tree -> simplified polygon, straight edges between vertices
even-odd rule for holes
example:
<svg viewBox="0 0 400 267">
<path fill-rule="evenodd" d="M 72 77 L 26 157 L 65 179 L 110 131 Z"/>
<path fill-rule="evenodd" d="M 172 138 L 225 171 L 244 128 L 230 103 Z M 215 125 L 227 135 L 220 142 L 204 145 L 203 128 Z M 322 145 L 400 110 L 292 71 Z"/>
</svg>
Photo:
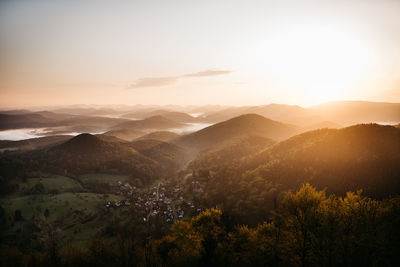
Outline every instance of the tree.
<svg viewBox="0 0 400 267">
<path fill-rule="evenodd" d="M 287 233 L 293 241 L 289 246 L 293 251 L 296 256 L 295 261 L 302 267 L 310 265 L 315 260 L 312 248 L 312 241 L 314 237 L 316 229 L 321 226 L 320 204 L 326 200 L 325 191 L 316 191 L 310 184 L 305 184 L 295 193 L 287 193 L 282 202 L 280 208 L 280 216 L 283 216 Z"/>
</svg>

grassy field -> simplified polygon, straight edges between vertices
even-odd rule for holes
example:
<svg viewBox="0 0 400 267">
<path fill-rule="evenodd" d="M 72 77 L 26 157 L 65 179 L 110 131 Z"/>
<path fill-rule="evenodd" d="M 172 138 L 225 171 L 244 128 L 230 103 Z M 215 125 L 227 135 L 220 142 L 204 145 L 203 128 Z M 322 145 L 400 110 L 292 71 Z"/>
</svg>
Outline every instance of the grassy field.
<svg viewBox="0 0 400 267">
<path fill-rule="evenodd" d="M 22 242 L 31 232 L 29 229 L 31 223 L 39 218 L 46 224 L 50 224 L 57 228 L 58 235 L 61 240 L 68 241 L 85 246 L 92 236 L 106 227 L 107 223 L 113 220 L 122 212 L 127 211 L 128 207 L 120 207 L 116 209 L 107 209 L 105 205 L 107 201 L 113 202 L 125 199 L 121 195 L 94 193 L 85 191 L 89 188 L 84 188 L 86 184 L 107 183 L 114 186 L 118 184 L 118 181 L 124 182 L 128 181 L 128 177 L 120 175 L 100 174 L 87 174 L 80 177 L 82 185 L 76 180 L 63 176 L 53 175 L 37 178 L 37 177 L 26 179 L 25 181 L 17 180 L 14 182 L 18 187 L 18 191 L 0 198 L 0 204 L 4 211 L 7 223 L 10 227 L 3 234 L 2 238 L 8 242 Z M 22 215 L 22 218 L 16 220 L 16 211 Z M 37 186 L 41 188 L 40 192 L 34 191 Z M 43 225 L 42 229 L 38 229 L 37 233 L 46 228 Z"/>
<path fill-rule="evenodd" d="M 46 194 L 22 196 L 20 197 L 6 197 L 0 200 L 1 204 L 5 210 L 8 217 L 13 216 L 16 210 L 20 210 L 24 219 L 29 219 L 34 215 L 38 213 L 43 213 L 47 208 L 50 213 L 48 220 L 53 221 L 57 219 L 58 217 L 63 215 L 70 210 L 77 211 L 81 211 L 87 213 L 94 213 L 98 211 L 98 209 L 103 207 L 106 201 L 117 201 L 123 198 L 119 196 L 107 194 L 107 195 L 91 193 L 60 193 L 62 194 L 50 195 Z"/>
<path fill-rule="evenodd" d="M 60 240 L 72 242 L 79 245 L 86 246 L 91 237 L 107 225 L 104 221 L 110 221 L 120 212 L 129 207 L 122 207 L 116 210 L 106 210 L 104 206 L 106 201 L 118 201 L 124 199 L 120 196 L 108 194 L 107 195 L 91 193 L 62 193 L 54 195 L 32 195 L 16 197 L 7 197 L 0 200 L 0 203 L 6 212 L 6 217 L 12 227 L 3 233 L 5 239 L 19 241 L 23 240 L 24 230 L 26 223 L 30 221 L 34 216 L 39 217 L 50 223 L 57 226 L 57 232 Z M 22 215 L 23 219 L 17 222 L 14 221 L 14 215 L 16 210 L 20 210 Z M 44 219 L 44 215 L 46 208 L 49 212 L 48 218 Z"/>
<path fill-rule="evenodd" d="M 18 186 L 18 190 L 10 195 L 15 196 L 20 196 L 32 194 L 32 193 L 39 184 L 42 189 L 41 192 L 36 192 L 36 194 L 54 194 L 70 192 L 76 192 L 83 191 L 83 189 L 79 183 L 75 180 L 68 177 L 56 175 L 50 175 L 47 177 L 38 177 L 40 178 L 35 177 L 29 178 L 24 181 L 19 179 L 14 181 L 13 184 L 16 184 Z"/>
<path fill-rule="evenodd" d="M 28 179 L 26 185 L 28 188 L 32 188 L 34 186 L 38 183 L 42 183 L 47 192 L 50 192 L 56 190 L 61 193 L 64 192 L 69 192 L 79 190 L 81 189 L 80 185 L 74 180 L 70 178 L 62 176 L 52 176 L 54 177 L 46 178 L 34 178 Z"/>
</svg>

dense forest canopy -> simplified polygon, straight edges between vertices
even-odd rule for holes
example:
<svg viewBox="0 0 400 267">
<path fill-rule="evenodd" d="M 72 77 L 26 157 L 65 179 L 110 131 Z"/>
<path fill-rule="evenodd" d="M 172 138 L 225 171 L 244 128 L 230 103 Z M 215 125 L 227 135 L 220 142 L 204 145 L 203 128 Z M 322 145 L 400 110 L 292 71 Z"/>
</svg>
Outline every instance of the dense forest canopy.
<svg viewBox="0 0 400 267">
<path fill-rule="evenodd" d="M 111 231 L 117 238 L 110 242 L 99 236 L 93 237 L 87 248 L 81 248 L 68 242 L 61 242 L 57 236 L 57 231 L 52 231 L 45 240 L 43 250 L 27 248 L 23 251 L 4 245 L 0 250 L 0 263 L 4 266 L 54 266 L 270 266 L 398 266 L 400 259 L 398 252 L 400 221 L 400 201 L 398 197 L 381 201 L 371 199 L 358 193 L 348 192 L 345 197 L 329 196 L 323 191 L 318 191 L 308 184 L 304 184 L 298 191 L 285 194 L 280 204 L 271 214 L 268 219 L 254 227 L 243 225 L 231 225 L 229 219 L 223 211 L 216 209 L 207 209 L 191 219 L 175 222 L 163 237 L 158 238 L 142 232 L 138 226 L 131 224 L 123 228 L 113 227 Z"/>
</svg>

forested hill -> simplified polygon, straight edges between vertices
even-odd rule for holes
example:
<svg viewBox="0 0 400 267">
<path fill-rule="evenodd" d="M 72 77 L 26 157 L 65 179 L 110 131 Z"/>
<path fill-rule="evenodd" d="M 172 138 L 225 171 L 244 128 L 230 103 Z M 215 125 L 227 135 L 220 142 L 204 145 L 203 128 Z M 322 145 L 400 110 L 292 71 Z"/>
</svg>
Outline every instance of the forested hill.
<svg viewBox="0 0 400 267">
<path fill-rule="evenodd" d="M 255 135 L 243 135 L 236 137 L 232 138 L 213 146 L 210 148 L 200 153 L 190 164 L 190 168 L 195 169 L 206 169 L 215 171 L 224 167 L 228 167 L 231 165 L 237 165 L 243 158 L 247 156 L 252 155 L 265 149 L 276 142 L 271 139 Z"/>
<path fill-rule="evenodd" d="M 191 134 L 179 138 L 174 141 L 179 145 L 189 148 L 196 149 L 200 151 L 211 147 L 212 146 L 230 139 L 244 135 L 255 135 L 276 140 L 283 140 L 297 133 L 298 128 L 292 125 L 286 124 L 271 120 L 259 115 L 253 114 L 245 114 L 226 121 L 219 123 L 213 125 Z"/>
<path fill-rule="evenodd" d="M 116 141 L 106 140 L 90 134 L 81 134 L 63 143 L 48 148 L 35 150 L 18 154 L 11 154 L 0 159 L 0 175 L 7 180 L 29 177 L 35 172 L 39 171 L 44 172 L 75 177 L 80 174 L 98 172 L 127 174 L 134 178 L 138 178 L 146 184 L 163 175 L 163 169 L 158 161 L 148 157 L 135 150 L 132 146 L 127 143 Z"/>
<path fill-rule="evenodd" d="M 400 192 L 400 153 L 400 132 L 397 128 L 390 126 L 383 126 L 375 124 L 364 124 L 337 130 L 333 129 L 325 129 L 308 132 L 289 139 L 274 146 L 262 153 L 252 158 L 249 164 L 251 172 L 255 175 L 259 175 L 271 181 L 290 186 L 295 186 L 307 180 L 319 188 L 327 187 L 329 191 L 341 194 L 347 191 L 362 189 L 369 195 L 383 197 Z"/>
<path fill-rule="evenodd" d="M 266 146 L 264 150 L 258 151 L 230 165 L 224 163 L 234 156 L 228 154 L 202 153 L 190 166 L 196 175 L 193 179 L 201 184 L 207 193 L 206 201 L 210 206 L 217 205 L 233 216 L 237 218 L 240 223 L 255 223 L 265 218 L 265 211 L 273 209 L 285 191 L 298 189 L 303 183 L 308 182 L 319 189 L 325 189 L 330 193 L 343 196 L 347 192 L 362 189 L 364 194 L 381 199 L 393 196 L 400 193 L 400 138 L 400 130 L 391 126 L 384 126 L 373 124 L 366 124 L 340 129 L 322 129 L 301 134 L 270 146 Z M 212 162 L 208 168 L 204 162 Z M 213 173 L 206 171 L 211 169 Z"/>
</svg>

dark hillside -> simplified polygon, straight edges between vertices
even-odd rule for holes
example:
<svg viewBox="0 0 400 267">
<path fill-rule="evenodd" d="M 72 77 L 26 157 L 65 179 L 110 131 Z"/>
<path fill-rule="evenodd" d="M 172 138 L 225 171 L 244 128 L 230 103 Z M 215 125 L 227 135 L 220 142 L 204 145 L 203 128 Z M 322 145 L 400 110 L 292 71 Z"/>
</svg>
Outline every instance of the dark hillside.
<svg viewBox="0 0 400 267">
<path fill-rule="evenodd" d="M 131 146 L 136 150 L 142 154 L 158 162 L 169 170 L 171 174 L 183 167 L 187 160 L 187 155 L 185 151 L 180 147 L 176 145 L 161 141 L 157 140 L 147 139 L 137 140 L 131 143 Z"/>
<path fill-rule="evenodd" d="M 200 153 L 190 164 L 190 168 L 195 170 L 198 169 L 209 169 L 214 171 L 232 165 L 236 165 L 241 158 L 254 154 L 265 149 L 276 142 L 271 139 L 254 135 L 244 135 L 229 139 L 226 141 L 216 145 Z"/>
<path fill-rule="evenodd" d="M 161 167 L 159 163 L 138 152 L 128 144 L 122 142 L 108 141 L 90 134 L 81 134 L 71 139 L 66 142 L 49 148 L 36 150 L 28 152 L 1 158 L 0 165 L 4 167 L 0 171 L 0 175 L 7 180 L 19 177 L 22 178 L 29 176 L 34 172 L 38 171 L 74 177 L 86 173 L 111 173 L 128 175 L 133 178 L 142 180 L 144 185 L 163 175 L 161 171 Z"/>
</svg>

